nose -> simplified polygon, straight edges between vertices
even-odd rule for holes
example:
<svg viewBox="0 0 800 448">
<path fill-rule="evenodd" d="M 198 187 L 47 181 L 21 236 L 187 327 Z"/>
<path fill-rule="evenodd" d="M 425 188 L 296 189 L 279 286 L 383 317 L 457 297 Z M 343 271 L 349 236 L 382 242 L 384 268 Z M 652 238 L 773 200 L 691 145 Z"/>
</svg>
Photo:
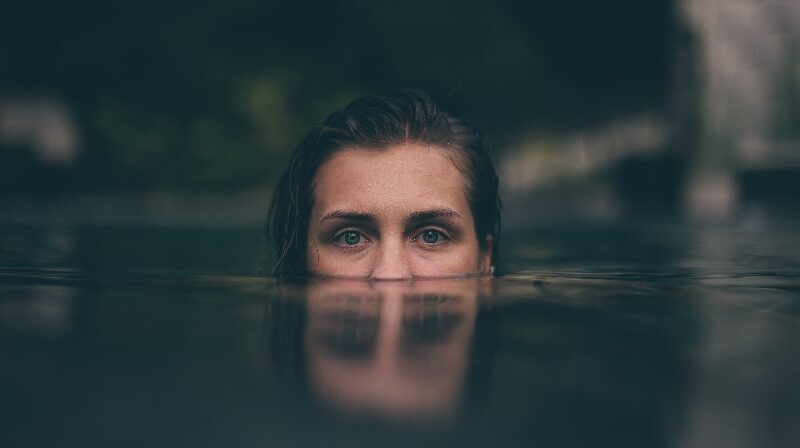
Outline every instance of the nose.
<svg viewBox="0 0 800 448">
<path fill-rule="evenodd" d="M 410 262 L 410 255 L 407 248 L 399 241 L 387 241 L 380 244 L 377 251 L 370 275 L 370 279 L 379 280 L 406 280 L 412 278 L 412 272 Z"/>
</svg>

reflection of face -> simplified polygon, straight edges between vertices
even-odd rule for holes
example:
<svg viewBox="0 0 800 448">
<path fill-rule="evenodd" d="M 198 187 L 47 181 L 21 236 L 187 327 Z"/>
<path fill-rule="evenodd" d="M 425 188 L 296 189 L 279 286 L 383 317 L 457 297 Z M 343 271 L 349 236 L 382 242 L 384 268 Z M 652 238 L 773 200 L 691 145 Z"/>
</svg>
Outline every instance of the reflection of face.
<svg viewBox="0 0 800 448">
<path fill-rule="evenodd" d="M 470 342 L 477 312 L 478 279 L 462 279 L 418 282 L 412 284 L 322 281 L 312 284 L 308 297 L 308 315 L 305 341 L 311 384 L 317 395 L 331 405 L 353 411 L 378 413 L 400 418 L 421 419 L 445 416 L 455 408 L 463 386 Z"/>
<path fill-rule="evenodd" d="M 406 279 L 416 277 L 435 277 L 488 272 L 492 250 L 480 251 L 466 192 L 466 181 L 444 149 L 413 143 L 378 150 L 362 149 L 347 149 L 336 152 L 319 169 L 313 185 L 313 200 L 307 244 L 308 267 L 310 272 L 323 275 L 380 279 Z"/>
</svg>

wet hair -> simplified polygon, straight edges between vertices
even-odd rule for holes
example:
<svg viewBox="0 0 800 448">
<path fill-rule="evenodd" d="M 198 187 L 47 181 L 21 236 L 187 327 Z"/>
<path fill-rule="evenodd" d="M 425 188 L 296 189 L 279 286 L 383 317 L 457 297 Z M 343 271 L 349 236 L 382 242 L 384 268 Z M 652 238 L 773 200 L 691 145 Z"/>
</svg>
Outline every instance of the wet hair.
<svg viewBox="0 0 800 448">
<path fill-rule="evenodd" d="M 498 177 L 485 146 L 482 134 L 472 126 L 442 110 L 424 93 L 414 90 L 406 90 L 383 96 L 367 96 L 354 100 L 343 109 L 328 116 L 322 124 L 312 129 L 296 148 L 274 192 L 267 220 L 267 238 L 271 243 L 276 258 L 271 273 L 276 276 L 301 276 L 308 273 L 306 255 L 307 236 L 313 200 L 312 184 L 319 168 L 338 150 L 354 147 L 379 150 L 404 143 L 418 143 L 436 146 L 452 153 L 450 158 L 465 178 L 467 185 L 467 198 L 473 216 L 479 247 L 484 251 L 488 249 L 487 235 L 492 237 L 493 264 L 496 258 L 501 220 L 500 214 L 501 204 L 498 193 Z"/>
</svg>

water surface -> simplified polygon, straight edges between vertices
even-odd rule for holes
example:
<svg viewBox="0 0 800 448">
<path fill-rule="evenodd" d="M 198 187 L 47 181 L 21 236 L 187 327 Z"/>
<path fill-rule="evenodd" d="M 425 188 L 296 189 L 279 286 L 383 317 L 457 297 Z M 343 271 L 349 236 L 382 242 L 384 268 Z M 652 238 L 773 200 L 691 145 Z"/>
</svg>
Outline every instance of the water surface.
<svg viewBox="0 0 800 448">
<path fill-rule="evenodd" d="M 351 446 L 355 445 L 424 446 L 643 446 L 658 447 L 755 446 L 796 447 L 800 438 L 800 237 L 792 221 L 743 220 L 734 224 L 709 226 L 647 222 L 542 227 L 509 234 L 503 243 L 507 274 L 499 278 L 398 283 L 336 282 L 277 283 L 258 274 L 261 236 L 257 228 L 209 228 L 3 226 L 0 247 L 0 411 L 2 446 Z"/>
</svg>

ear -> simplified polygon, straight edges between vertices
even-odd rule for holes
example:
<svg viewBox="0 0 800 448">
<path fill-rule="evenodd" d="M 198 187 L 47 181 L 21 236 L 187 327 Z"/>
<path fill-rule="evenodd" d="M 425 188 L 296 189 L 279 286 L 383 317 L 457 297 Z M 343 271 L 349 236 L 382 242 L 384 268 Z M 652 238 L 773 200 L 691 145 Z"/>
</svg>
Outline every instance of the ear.
<svg viewBox="0 0 800 448">
<path fill-rule="evenodd" d="M 486 248 L 479 254 L 478 267 L 478 272 L 485 274 L 491 274 L 492 268 L 493 240 L 492 234 L 488 234 L 485 236 L 486 244 Z"/>
</svg>

